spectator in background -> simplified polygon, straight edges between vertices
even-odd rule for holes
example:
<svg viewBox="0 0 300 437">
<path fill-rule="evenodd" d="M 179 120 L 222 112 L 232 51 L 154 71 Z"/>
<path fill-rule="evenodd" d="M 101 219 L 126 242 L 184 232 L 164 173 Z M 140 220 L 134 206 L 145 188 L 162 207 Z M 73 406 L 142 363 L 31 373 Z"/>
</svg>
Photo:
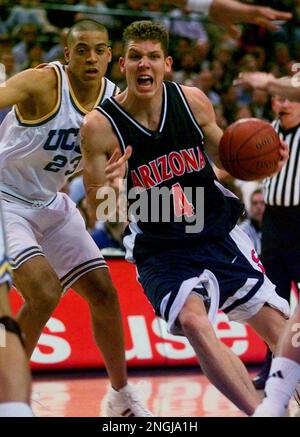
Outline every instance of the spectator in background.
<svg viewBox="0 0 300 437">
<path fill-rule="evenodd" d="M 8 33 L 2 33 L 4 34 L 0 34 L 0 53 L 2 53 L 4 51 L 10 50 L 12 47 L 12 40 Z"/>
<path fill-rule="evenodd" d="M 0 55 L 1 71 L 2 75 L 3 73 L 3 78 L 0 79 L 6 80 L 13 76 L 16 72 L 15 65 L 15 59 L 11 49 L 7 49 L 2 51 L 0 49 Z M 10 105 L 9 107 L 0 109 L 0 124 L 1 124 L 7 114 L 11 109 Z"/>
<path fill-rule="evenodd" d="M 0 62 L 4 65 L 5 71 L 6 79 L 8 79 L 18 72 L 16 71 L 16 67 L 15 58 L 10 48 L 6 50 L 0 51 Z"/>
<path fill-rule="evenodd" d="M 222 96 L 221 95 L 223 108 L 224 115 L 228 123 L 229 124 L 235 121 L 235 120 L 234 116 L 238 109 L 238 95 L 236 87 L 232 85 L 226 85 L 225 87 L 224 85 Z"/>
<path fill-rule="evenodd" d="M 54 31 L 55 29 L 48 20 L 45 9 L 40 5 L 40 0 L 19 0 L 19 4 L 12 7 L 9 17 L 7 18 L 6 25 L 8 30 L 13 31 L 20 26 L 22 26 L 25 24 L 34 24 L 40 29 L 44 31 Z"/>
<path fill-rule="evenodd" d="M 126 83 L 125 78 L 120 69 L 119 64 L 117 61 L 113 61 L 110 65 L 109 71 L 110 70 L 109 74 L 110 80 L 114 82 L 121 90 L 124 90 L 126 86 Z"/>
<path fill-rule="evenodd" d="M 107 6 L 105 1 L 93 0 L 83 0 L 78 3 L 78 6 L 93 8 L 93 12 L 87 12 L 85 11 L 76 13 L 75 18 L 75 22 L 84 19 L 91 19 L 99 22 L 109 28 L 112 28 L 117 25 L 117 21 L 115 17 L 110 14 L 111 9 Z"/>
<path fill-rule="evenodd" d="M 191 48 L 183 53 L 179 61 L 179 69 L 173 73 L 173 77 L 176 82 L 183 84 L 190 85 L 193 81 L 197 80 L 198 74 L 200 67 L 199 63 L 196 58 L 192 49 Z"/>
<path fill-rule="evenodd" d="M 51 48 L 44 56 L 44 61 L 47 62 L 51 62 L 57 60 L 63 61 L 61 62 L 64 63 L 64 48 L 66 47 L 67 43 L 67 35 L 70 29 L 66 27 L 59 31 L 59 42 L 51 47 Z"/>
<path fill-rule="evenodd" d="M 219 95 L 221 91 L 222 91 L 224 83 L 224 75 L 225 77 L 224 67 L 218 59 L 214 59 L 211 63 L 210 70 L 212 74 L 213 78 L 213 88 Z"/>
<path fill-rule="evenodd" d="M 55 9 L 51 10 L 50 8 L 47 13 L 47 18 L 49 19 L 50 23 L 58 27 L 58 28 L 71 27 L 74 23 L 75 22 L 74 18 L 76 14 L 76 11 L 68 10 L 59 10 L 59 14 Z M 77 4 L 77 0 L 64 0 L 64 2 L 63 2 L 65 6 L 74 6 Z M 58 4 L 60 2 L 54 1 Z"/>
<path fill-rule="evenodd" d="M 264 90 L 258 89 L 253 89 L 252 95 L 252 99 L 250 104 L 250 108 L 252 113 L 254 117 L 265 120 L 270 121 L 272 118 L 271 112 L 270 101 L 268 93 Z"/>
<path fill-rule="evenodd" d="M 15 45 L 12 50 L 14 55 L 18 71 L 20 71 L 27 61 L 28 63 L 28 50 L 29 46 L 33 44 L 37 41 L 39 34 L 38 28 L 35 23 L 29 23 L 21 26 L 18 33 L 19 38 L 19 42 Z"/>
<path fill-rule="evenodd" d="M 251 194 L 250 199 L 250 206 L 248 216 L 248 218 L 240 224 L 241 229 L 247 234 L 252 241 L 256 252 L 259 257 L 261 253 L 262 224 L 264 211 L 265 209 L 265 205 L 262 190 L 258 189 Z"/>
<path fill-rule="evenodd" d="M 212 102 L 213 106 L 218 105 L 220 105 L 221 101 L 220 95 L 216 93 L 213 89 L 214 82 L 214 78 L 211 71 L 207 69 L 206 69 L 202 71 L 201 71 L 198 76 L 194 82 L 194 86 L 195 86 L 202 90 L 208 97 L 211 102 Z"/>
<path fill-rule="evenodd" d="M 30 68 L 34 68 L 43 63 L 44 61 L 44 53 L 40 42 L 37 41 L 32 43 L 28 44 L 27 49 L 27 59 L 24 64 L 21 65 L 21 69 L 24 70 Z"/>
<path fill-rule="evenodd" d="M 251 109 L 248 105 L 243 104 L 239 104 L 236 109 L 236 111 L 234 114 L 234 119 L 237 120 L 245 118 L 249 118 L 253 116 Z"/>
<path fill-rule="evenodd" d="M 278 42 L 275 46 L 274 54 L 274 58 L 271 63 L 274 63 L 277 75 L 280 76 L 284 76 L 290 74 L 289 67 L 291 59 L 290 52 L 288 45 L 284 43 L 280 42 Z"/>
<path fill-rule="evenodd" d="M 8 10 L 8 6 L 6 0 L 0 0 L 0 35 L 6 33 L 7 31 L 7 26 L 6 24 L 7 18 L 9 14 Z"/>
<path fill-rule="evenodd" d="M 191 11 L 187 8 L 184 7 L 175 9 L 169 13 L 169 22 L 165 23 L 169 30 L 170 34 L 175 36 L 180 37 L 188 38 L 192 44 L 200 45 L 208 43 L 208 36 L 206 31 L 202 23 L 199 19 L 199 16 L 189 12 Z"/>
</svg>

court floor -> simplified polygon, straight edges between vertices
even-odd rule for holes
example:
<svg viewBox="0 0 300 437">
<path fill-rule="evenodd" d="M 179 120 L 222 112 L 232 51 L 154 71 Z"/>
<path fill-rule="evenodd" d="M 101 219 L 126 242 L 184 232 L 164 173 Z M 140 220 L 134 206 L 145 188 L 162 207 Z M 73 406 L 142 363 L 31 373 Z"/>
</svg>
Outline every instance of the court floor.
<svg viewBox="0 0 300 437">
<path fill-rule="evenodd" d="M 184 371 L 168 370 L 164 372 L 150 369 L 146 372 L 130 372 L 130 381 L 136 388 L 140 397 L 155 416 L 168 417 L 232 417 L 245 416 L 214 387 L 209 382 L 206 377 L 196 369 L 189 369 Z M 44 376 L 34 376 L 32 402 L 33 410 L 38 417 L 92 417 L 105 416 L 104 409 L 104 404 L 109 386 L 108 378 L 86 371 L 83 375 L 73 374 Z M 291 401 L 289 409 L 289 416 L 300 416 L 300 409 L 295 401 Z"/>
</svg>

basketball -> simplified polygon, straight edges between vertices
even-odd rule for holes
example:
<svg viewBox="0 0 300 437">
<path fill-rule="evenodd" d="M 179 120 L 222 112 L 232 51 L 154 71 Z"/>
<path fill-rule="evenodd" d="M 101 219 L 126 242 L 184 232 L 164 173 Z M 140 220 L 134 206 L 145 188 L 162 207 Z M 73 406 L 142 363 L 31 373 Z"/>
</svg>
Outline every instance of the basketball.
<svg viewBox="0 0 300 437">
<path fill-rule="evenodd" d="M 277 172 L 277 163 L 281 160 L 280 149 L 280 139 L 277 133 L 269 123 L 255 118 L 246 118 L 237 121 L 228 126 L 225 130 L 220 142 L 219 149 L 219 156 L 223 166 L 226 171 L 236 178 L 247 181 L 255 180 L 265 178 Z"/>
</svg>

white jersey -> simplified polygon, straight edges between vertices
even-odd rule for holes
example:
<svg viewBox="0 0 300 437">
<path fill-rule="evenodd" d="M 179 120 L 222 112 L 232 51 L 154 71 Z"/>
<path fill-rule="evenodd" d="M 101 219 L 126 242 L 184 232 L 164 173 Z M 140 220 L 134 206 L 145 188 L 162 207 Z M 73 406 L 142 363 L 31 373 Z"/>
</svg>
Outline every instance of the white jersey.
<svg viewBox="0 0 300 437">
<path fill-rule="evenodd" d="M 8 283 L 10 287 L 12 283 L 12 279 L 10 271 L 10 265 L 8 259 L 8 254 L 6 240 L 4 221 L 2 209 L 2 203 L 0 198 L 0 284 L 7 283 Z"/>
<path fill-rule="evenodd" d="M 81 170 L 81 158 L 79 130 L 84 116 L 88 113 L 77 100 L 69 82 L 65 68 L 58 62 L 47 64 L 54 68 L 58 78 L 58 98 L 54 109 L 47 115 L 37 120 L 25 120 L 21 115 L 16 104 L 7 115 L 0 127 L 0 187 L 3 198 L 41 206 L 51 201 L 66 182 L 68 178 L 76 172 Z M 117 86 L 107 79 L 103 78 L 100 92 L 95 107 L 118 91 Z"/>
</svg>

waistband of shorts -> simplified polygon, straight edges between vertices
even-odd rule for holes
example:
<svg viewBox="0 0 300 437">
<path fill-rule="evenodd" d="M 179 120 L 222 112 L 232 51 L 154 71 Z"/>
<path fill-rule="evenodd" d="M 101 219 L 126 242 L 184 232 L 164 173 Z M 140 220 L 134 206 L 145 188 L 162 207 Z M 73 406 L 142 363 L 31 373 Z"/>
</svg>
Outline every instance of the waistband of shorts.
<svg viewBox="0 0 300 437">
<path fill-rule="evenodd" d="M 19 203 L 26 206 L 36 208 L 43 208 L 48 206 L 53 203 L 57 196 L 57 192 L 50 200 L 45 201 L 37 200 L 29 200 L 18 194 L 12 193 L 8 191 L 7 192 L 5 188 L 1 188 L 1 198 L 9 202 L 14 202 Z"/>
</svg>

